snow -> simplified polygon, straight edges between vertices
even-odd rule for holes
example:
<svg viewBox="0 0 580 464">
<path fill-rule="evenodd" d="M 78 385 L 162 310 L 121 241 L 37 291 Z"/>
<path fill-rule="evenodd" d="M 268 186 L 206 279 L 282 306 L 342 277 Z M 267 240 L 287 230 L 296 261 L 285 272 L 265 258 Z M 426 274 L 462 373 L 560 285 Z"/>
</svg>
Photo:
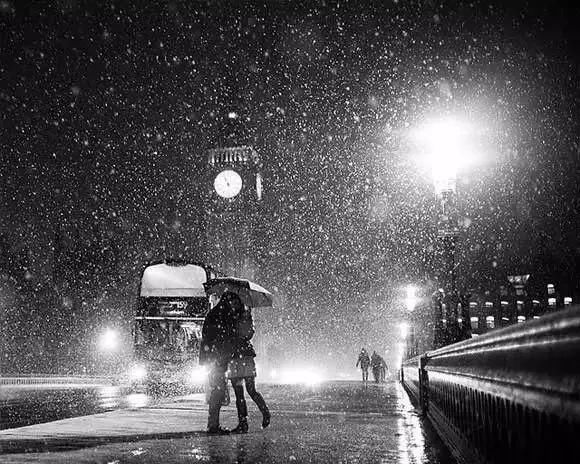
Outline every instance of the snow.
<svg viewBox="0 0 580 464">
<path fill-rule="evenodd" d="M 207 280 L 206 270 L 201 266 L 191 264 L 176 266 L 163 263 L 149 266 L 144 270 L 141 284 L 140 297 L 206 297 L 203 285 Z"/>
</svg>

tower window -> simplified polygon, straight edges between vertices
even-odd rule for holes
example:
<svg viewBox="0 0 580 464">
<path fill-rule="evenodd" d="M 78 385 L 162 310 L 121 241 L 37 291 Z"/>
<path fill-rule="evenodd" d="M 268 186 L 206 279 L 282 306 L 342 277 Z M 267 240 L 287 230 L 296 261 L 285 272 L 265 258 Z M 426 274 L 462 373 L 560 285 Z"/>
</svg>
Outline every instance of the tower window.
<svg viewBox="0 0 580 464">
<path fill-rule="evenodd" d="M 486 325 L 488 329 L 492 329 L 495 328 L 495 320 L 494 316 L 487 316 L 486 319 Z"/>
<path fill-rule="evenodd" d="M 479 318 L 477 317 L 471 317 L 471 327 L 473 330 L 477 330 L 479 327 Z"/>
</svg>

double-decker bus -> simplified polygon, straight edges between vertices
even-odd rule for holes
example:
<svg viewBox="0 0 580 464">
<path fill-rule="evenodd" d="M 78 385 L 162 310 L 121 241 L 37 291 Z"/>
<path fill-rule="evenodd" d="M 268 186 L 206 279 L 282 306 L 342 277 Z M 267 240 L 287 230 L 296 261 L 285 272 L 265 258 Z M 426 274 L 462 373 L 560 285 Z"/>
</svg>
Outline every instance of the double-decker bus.
<svg viewBox="0 0 580 464">
<path fill-rule="evenodd" d="M 130 375 L 133 388 L 157 389 L 171 387 L 189 390 L 193 388 L 199 389 L 204 381 L 204 371 L 198 365 L 198 356 L 202 324 L 209 308 L 209 300 L 202 285 L 209 279 L 216 277 L 217 273 L 208 266 L 203 264 L 180 261 L 163 261 L 148 265 L 142 273 L 138 295 L 134 329 L 134 346 L 135 364 Z"/>
</svg>

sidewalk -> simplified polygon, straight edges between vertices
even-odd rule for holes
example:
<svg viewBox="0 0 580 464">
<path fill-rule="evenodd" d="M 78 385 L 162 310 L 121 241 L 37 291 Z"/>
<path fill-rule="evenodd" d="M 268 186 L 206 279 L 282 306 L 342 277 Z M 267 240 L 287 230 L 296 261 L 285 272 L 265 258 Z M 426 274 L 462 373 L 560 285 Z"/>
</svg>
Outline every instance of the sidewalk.
<svg viewBox="0 0 580 464">
<path fill-rule="evenodd" d="M 84 416 L 0 431 L 0 453 L 14 453 L 56 451 L 62 451 L 119 442 L 157 439 L 184 438 L 205 433 L 207 422 L 207 408 L 201 395 L 191 395 L 186 401 L 162 403 L 149 407 L 118 410 L 89 416 Z M 223 407 L 221 417 L 229 423 L 234 423 L 236 419 L 235 406 Z"/>
<path fill-rule="evenodd" d="M 202 395 L 168 399 L 163 403 L 13 429 L 0 431 L 0 462 L 8 464 L 152 464 L 179 464 L 197 462 L 286 464 L 314 463 L 372 464 L 391 463 L 428 464 L 450 464 L 454 461 L 429 425 L 424 423 L 398 383 L 363 386 L 359 383 L 329 382 L 317 386 L 259 385 L 272 413 L 272 423 L 266 430 L 261 429 L 261 415 L 253 403 L 249 404 L 249 434 L 218 436 L 206 434 L 207 409 Z M 234 403 L 222 410 L 221 423 L 228 428 L 236 425 L 237 417 Z"/>
</svg>

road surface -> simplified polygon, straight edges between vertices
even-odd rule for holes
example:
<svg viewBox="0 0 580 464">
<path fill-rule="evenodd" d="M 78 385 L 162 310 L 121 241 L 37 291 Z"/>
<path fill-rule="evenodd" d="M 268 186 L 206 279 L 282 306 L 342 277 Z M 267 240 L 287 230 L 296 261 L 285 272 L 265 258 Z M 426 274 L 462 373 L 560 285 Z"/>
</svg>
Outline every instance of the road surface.
<svg viewBox="0 0 580 464">
<path fill-rule="evenodd" d="M 201 394 L 184 397 L 168 398 L 152 403 L 143 398 L 143 406 L 116 410 L 96 415 L 65 419 L 59 421 L 0 431 L 0 463 L 11 463 L 179 463 L 211 462 L 228 463 L 393 463 L 406 464 L 425 463 L 450 464 L 454 462 L 431 428 L 418 415 L 401 386 L 396 382 L 379 385 L 371 384 L 366 388 L 356 382 L 330 382 L 310 387 L 299 386 L 263 385 L 259 386 L 272 411 L 272 425 L 263 431 L 260 427 L 261 417 L 256 407 L 249 401 L 250 431 L 247 435 L 209 436 L 205 435 L 206 407 Z M 234 404 L 222 409 L 222 424 L 230 428 L 237 424 Z"/>
</svg>

